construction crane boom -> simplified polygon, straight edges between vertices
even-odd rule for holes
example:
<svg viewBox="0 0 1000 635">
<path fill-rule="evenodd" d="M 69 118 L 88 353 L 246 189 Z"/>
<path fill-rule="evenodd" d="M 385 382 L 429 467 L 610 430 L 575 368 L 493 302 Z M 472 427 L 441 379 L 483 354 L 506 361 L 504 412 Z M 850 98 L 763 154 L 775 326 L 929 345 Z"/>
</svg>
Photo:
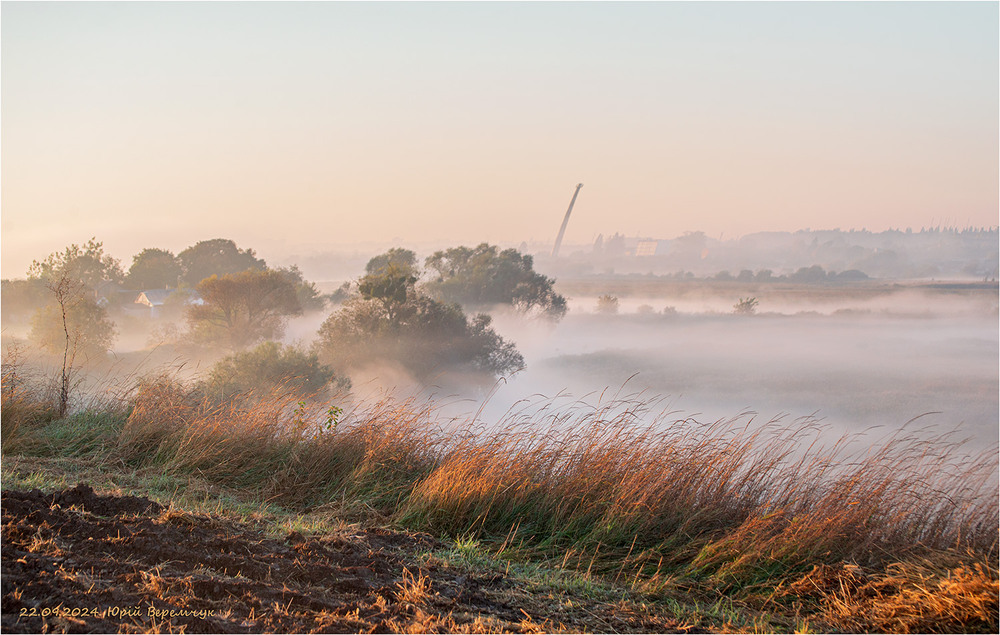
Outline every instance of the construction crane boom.
<svg viewBox="0 0 1000 635">
<path fill-rule="evenodd" d="M 579 192 L 583 185 L 581 182 L 577 186 L 563 220 L 551 255 L 555 258 L 558 254 L 571 213 Z"/>
</svg>

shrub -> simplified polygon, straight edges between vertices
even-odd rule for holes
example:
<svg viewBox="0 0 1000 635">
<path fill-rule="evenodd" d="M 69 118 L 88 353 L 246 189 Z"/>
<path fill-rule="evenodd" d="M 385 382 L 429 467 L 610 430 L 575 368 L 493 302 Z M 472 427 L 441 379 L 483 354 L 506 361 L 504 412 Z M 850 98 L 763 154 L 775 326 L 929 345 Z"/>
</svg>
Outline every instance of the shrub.
<svg viewBox="0 0 1000 635">
<path fill-rule="evenodd" d="M 734 306 L 734 313 L 738 315 L 755 315 L 758 304 L 758 300 L 754 297 L 748 297 L 746 298 L 741 298 Z"/>
<path fill-rule="evenodd" d="M 606 293 L 598 298 L 596 311 L 600 314 L 609 315 L 617 314 L 619 307 L 619 301 L 617 297 Z"/>
<path fill-rule="evenodd" d="M 347 379 L 336 375 L 333 369 L 320 363 L 316 353 L 308 352 L 294 346 L 285 346 L 269 340 L 250 350 L 225 357 L 215 365 L 202 385 L 204 391 L 214 398 L 227 399 L 238 393 L 250 393 L 267 394 L 277 390 L 297 395 L 313 395 L 327 388 L 346 389 L 350 385 Z"/>
</svg>

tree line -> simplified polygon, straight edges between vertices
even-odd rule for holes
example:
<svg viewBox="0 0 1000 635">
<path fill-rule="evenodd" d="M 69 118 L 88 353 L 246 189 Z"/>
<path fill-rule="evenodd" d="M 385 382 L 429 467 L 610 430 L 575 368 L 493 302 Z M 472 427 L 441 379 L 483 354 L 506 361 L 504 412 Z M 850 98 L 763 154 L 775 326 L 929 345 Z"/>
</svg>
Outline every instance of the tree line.
<svg viewBox="0 0 1000 635">
<path fill-rule="evenodd" d="M 31 339 L 49 352 L 63 356 L 64 383 L 79 357 L 102 357 L 112 346 L 116 331 L 113 317 L 124 313 L 140 291 L 169 290 L 165 313 L 185 323 L 184 341 L 230 354 L 211 374 L 207 385 L 221 394 L 296 377 L 312 388 L 319 384 L 345 385 L 342 377 L 355 368 L 386 362 L 398 364 L 422 381 L 446 371 L 489 379 L 524 369 L 524 360 L 514 345 L 495 332 L 488 310 L 499 304 L 521 314 L 559 320 L 566 314 L 566 300 L 552 289 L 554 281 L 534 271 L 531 256 L 487 244 L 437 251 L 420 266 L 413 251 L 397 248 L 371 258 L 362 276 L 326 297 L 294 267 L 271 268 L 250 249 L 241 249 L 230 239 L 216 239 L 199 242 L 175 255 L 166 249 L 148 248 L 135 255 L 127 272 L 95 238 L 33 262 L 25 280 L 3 280 L 4 314 L 31 307 Z M 329 304 L 331 311 L 311 348 L 278 345 L 289 319 L 308 311 L 325 310 Z"/>
</svg>

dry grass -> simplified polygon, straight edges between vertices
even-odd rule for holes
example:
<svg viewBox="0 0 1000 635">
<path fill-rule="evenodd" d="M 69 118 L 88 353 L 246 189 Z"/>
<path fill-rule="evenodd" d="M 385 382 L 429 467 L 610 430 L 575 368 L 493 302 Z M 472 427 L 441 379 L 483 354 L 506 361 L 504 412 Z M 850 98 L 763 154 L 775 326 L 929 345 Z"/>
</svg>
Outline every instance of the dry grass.
<svg viewBox="0 0 1000 635">
<path fill-rule="evenodd" d="M 77 447 L 99 447 L 106 458 L 167 473 L 194 474 L 208 481 L 257 493 L 261 500 L 301 509 L 323 505 L 453 537 L 475 537 L 507 556 L 535 557 L 653 595 L 672 585 L 760 597 L 769 592 L 809 598 L 813 582 L 821 598 L 811 604 L 827 622 L 846 629 L 906 631 L 996 627 L 998 509 L 996 448 L 971 456 L 959 444 L 909 426 L 892 436 L 860 446 L 848 438 L 823 444 L 824 434 L 814 419 L 756 421 L 752 415 L 706 424 L 655 413 L 656 403 L 634 396 L 557 408 L 550 403 L 516 409 L 489 428 L 476 421 L 441 423 L 434 405 L 413 400 L 334 401 L 345 409 L 336 426 L 322 425 L 328 403 L 306 405 L 280 394 L 213 402 L 182 383 L 161 377 L 142 381 L 128 397 L 128 415 L 119 427 L 101 428 L 102 442 Z M 415 607 L 429 591 L 429 579 L 411 575 L 398 589 Z M 949 554 L 949 566 L 920 567 L 940 554 Z M 816 582 L 835 570 L 836 585 Z"/>
<path fill-rule="evenodd" d="M 52 421 L 59 415 L 52 395 L 39 386 L 43 384 L 26 369 L 24 348 L 16 344 L 5 347 L 0 375 L 0 426 L 2 433 L 0 443 L 7 451 L 18 446 L 20 440 L 33 429 Z"/>
<path fill-rule="evenodd" d="M 431 580 L 421 572 L 414 574 L 410 572 L 407 568 L 404 568 L 401 581 L 397 585 L 397 590 L 396 594 L 397 598 L 400 602 L 416 605 L 420 605 L 426 602 L 431 595 Z"/>
<path fill-rule="evenodd" d="M 922 440 L 915 434 L 900 433 L 860 456 L 846 452 L 847 439 L 826 448 L 802 443 L 815 438 L 815 422 L 773 420 L 760 427 L 738 420 L 701 425 L 689 420 L 642 423 L 643 405 L 627 398 L 568 422 L 557 417 L 541 432 L 536 422 L 503 421 L 501 427 L 508 432 L 460 442 L 416 488 L 399 515 L 403 520 L 456 536 L 476 532 L 497 536 L 516 530 L 553 546 L 604 545 L 604 553 L 616 563 L 616 575 L 685 563 L 689 573 L 711 574 L 720 581 L 736 580 L 744 584 L 822 562 L 853 561 L 866 564 L 884 563 L 920 550 L 965 546 L 984 553 L 996 554 L 997 503 L 995 485 L 996 451 L 971 458 L 955 454 L 955 448 L 941 439 Z"/>
<path fill-rule="evenodd" d="M 815 599 L 820 606 L 816 618 L 847 632 L 975 632 L 996 633 L 998 626 L 998 596 L 1000 592 L 995 564 L 978 562 L 955 565 L 955 554 L 944 554 L 952 557 L 892 564 L 879 573 L 867 573 L 854 566 L 818 566 L 784 590 L 782 594 Z"/>
<path fill-rule="evenodd" d="M 323 430 L 320 405 L 307 406 L 290 394 L 247 395 L 220 403 L 208 399 L 178 382 L 162 377 L 142 383 L 131 399 L 131 413 L 118 438 L 115 456 L 134 466 L 158 465 L 167 472 L 193 473 L 228 486 L 259 490 L 264 498 L 298 506 L 330 503 L 348 494 L 363 495 L 367 502 L 393 506 L 429 468 L 438 452 L 439 440 L 429 433 L 432 410 L 427 406 L 418 409 L 413 402 L 397 402 L 387 399 L 358 406 L 347 415 L 351 422 L 335 433 Z"/>
</svg>

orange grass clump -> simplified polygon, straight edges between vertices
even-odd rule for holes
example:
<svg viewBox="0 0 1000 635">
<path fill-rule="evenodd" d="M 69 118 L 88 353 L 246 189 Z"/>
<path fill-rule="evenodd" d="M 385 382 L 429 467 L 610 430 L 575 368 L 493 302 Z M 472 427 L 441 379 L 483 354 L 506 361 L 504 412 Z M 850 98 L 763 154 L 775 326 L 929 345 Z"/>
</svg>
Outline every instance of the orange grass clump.
<svg viewBox="0 0 1000 635">
<path fill-rule="evenodd" d="M 998 599 L 1000 588 L 995 568 L 980 562 L 949 567 L 925 561 L 890 564 L 883 572 L 866 574 L 851 566 L 817 566 L 805 576 L 791 584 L 783 593 L 816 598 L 821 606 L 816 618 L 847 632 L 882 632 L 915 633 L 973 632 L 996 633 L 998 626 Z"/>
</svg>

